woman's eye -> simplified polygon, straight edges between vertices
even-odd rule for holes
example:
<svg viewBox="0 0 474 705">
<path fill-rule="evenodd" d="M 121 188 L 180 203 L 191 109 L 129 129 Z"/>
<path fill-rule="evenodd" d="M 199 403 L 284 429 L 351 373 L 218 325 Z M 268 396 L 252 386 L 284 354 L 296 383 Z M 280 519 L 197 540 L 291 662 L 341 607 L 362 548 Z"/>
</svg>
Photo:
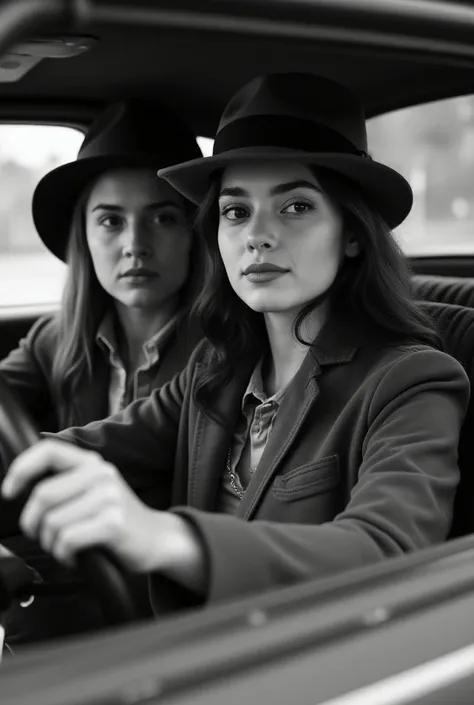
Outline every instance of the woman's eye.
<svg viewBox="0 0 474 705">
<path fill-rule="evenodd" d="M 312 204 L 302 201 L 295 201 L 284 208 L 282 212 L 292 214 L 301 215 L 309 212 L 314 210 L 314 206 Z"/>
<path fill-rule="evenodd" d="M 238 206 L 230 206 L 223 208 L 221 212 L 221 216 L 229 220 L 234 221 L 242 220 L 244 218 L 248 215 L 247 211 L 245 208 Z"/>
<path fill-rule="evenodd" d="M 108 229 L 118 229 L 122 224 L 122 219 L 117 215 L 107 215 L 100 219 L 99 223 L 103 226 Z"/>
<path fill-rule="evenodd" d="M 178 217 L 175 213 L 171 212 L 161 212 L 153 215 L 150 221 L 155 225 L 167 225 L 174 224 L 178 221 Z"/>
</svg>

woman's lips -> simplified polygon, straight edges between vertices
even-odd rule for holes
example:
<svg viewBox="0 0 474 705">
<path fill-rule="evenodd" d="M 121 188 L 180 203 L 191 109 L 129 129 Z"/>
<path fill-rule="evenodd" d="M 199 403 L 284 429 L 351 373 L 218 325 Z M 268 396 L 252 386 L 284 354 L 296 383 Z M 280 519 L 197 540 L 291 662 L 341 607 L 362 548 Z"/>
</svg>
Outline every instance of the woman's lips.
<svg viewBox="0 0 474 705">
<path fill-rule="evenodd" d="M 142 269 L 137 268 L 128 270 L 121 275 L 120 279 L 125 279 L 127 283 L 136 285 L 145 284 L 149 283 L 158 277 L 158 273 L 152 270 Z"/>
<path fill-rule="evenodd" d="M 153 270 L 142 268 L 132 268 L 128 270 L 121 274 L 121 277 L 134 277 L 136 276 L 147 277 L 145 276 L 152 277 L 159 275 Z"/>
<path fill-rule="evenodd" d="M 261 283 L 271 281 L 280 277 L 287 273 L 288 270 L 277 265 L 266 263 L 257 264 L 255 263 L 250 265 L 243 270 L 243 274 L 249 282 Z"/>
<path fill-rule="evenodd" d="M 286 274 L 288 270 L 271 270 L 266 270 L 250 272 L 244 276 L 249 281 L 257 283 L 271 281 L 280 277 Z"/>
</svg>

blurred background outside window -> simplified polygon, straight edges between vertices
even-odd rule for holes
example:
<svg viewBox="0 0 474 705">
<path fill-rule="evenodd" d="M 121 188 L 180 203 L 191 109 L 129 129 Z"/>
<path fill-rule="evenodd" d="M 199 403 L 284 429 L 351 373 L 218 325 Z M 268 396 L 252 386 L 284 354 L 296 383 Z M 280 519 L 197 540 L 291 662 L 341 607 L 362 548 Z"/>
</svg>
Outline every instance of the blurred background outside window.
<svg viewBox="0 0 474 705">
<path fill-rule="evenodd" d="M 398 111 L 370 120 L 368 124 L 369 151 L 373 157 L 396 169 L 408 179 L 414 191 L 414 205 L 410 216 L 395 233 L 406 255 L 461 255 L 474 254 L 474 97 L 467 96 L 435 102 Z"/>
<path fill-rule="evenodd" d="M 5 125 L 0 125 L 0 307 L 18 306 L 47 305 L 60 301 L 66 266 L 50 253 L 43 245 L 34 226 L 31 211 L 32 196 L 37 183 L 50 170 L 64 163 L 75 159 L 84 135 L 80 131 L 67 127 L 43 125 Z M 61 196 L 58 192 L 58 204 Z"/>
</svg>

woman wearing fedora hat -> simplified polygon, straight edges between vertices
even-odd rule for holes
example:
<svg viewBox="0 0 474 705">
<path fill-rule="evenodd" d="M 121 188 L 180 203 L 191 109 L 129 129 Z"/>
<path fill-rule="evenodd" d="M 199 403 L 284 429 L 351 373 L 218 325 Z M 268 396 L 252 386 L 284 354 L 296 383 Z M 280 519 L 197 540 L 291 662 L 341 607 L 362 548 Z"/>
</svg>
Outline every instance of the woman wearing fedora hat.
<svg viewBox="0 0 474 705">
<path fill-rule="evenodd" d="M 76 160 L 51 171 L 39 182 L 33 197 L 33 216 L 39 235 L 51 252 L 68 264 L 65 290 L 60 315 L 40 319 L 17 348 L 0 365 L 0 374 L 19 394 L 21 400 L 42 431 L 54 431 L 104 418 L 163 384 L 186 365 L 190 354 L 199 339 L 198 328 L 187 315 L 197 282 L 196 249 L 199 245 L 191 227 L 194 206 L 157 176 L 157 169 L 174 161 L 203 156 L 192 133 L 158 102 L 133 100 L 116 103 L 103 112 L 89 128 Z M 88 623 L 82 611 L 65 598 L 71 618 L 54 619 L 44 600 L 28 610 L 20 610 L 21 624 L 33 628 L 33 612 L 44 615 L 44 632 L 53 635 L 56 627 L 63 633 Z M 58 577 L 45 556 L 32 555 L 18 536 L 7 544 L 50 579 Z M 24 640 L 31 638 L 31 629 L 24 629 Z M 44 633 L 37 622 L 34 636 Z M 55 609 L 62 601 L 54 599 Z"/>
<path fill-rule="evenodd" d="M 15 460 L 1 488 L 5 497 L 13 497 L 48 467 L 55 471 L 28 500 L 21 519 L 22 528 L 62 561 L 73 562 L 77 550 L 99 544 L 112 551 L 128 570 L 151 575 L 151 597 L 189 604 L 208 603 L 369 564 L 444 541 L 448 533 L 458 475 L 456 446 L 470 391 L 462 366 L 441 351 L 436 331 L 410 296 L 408 271 L 389 231 L 407 216 L 413 199 L 408 183 L 398 174 L 368 157 L 364 116 L 355 96 L 339 84 L 310 75 L 276 74 L 254 79 L 234 96 L 222 115 L 212 157 L 193 160 L 162 170 L 160 174 L 183 195 L 201 206 L 197 226 L 207 248 L 207 280 L 197 303 L 206 339 L 197 349 L 185 370 L 147 400 L 139 401 L 111 419 L 59 434 L 69 444 L 47 439 Z"/>
<path fill-rule="evenodd" d="M 197 268 L 190 268 L 198 242 L 192 235 L 191 220 L 194 214 L 190 203 L 166 183 L 156 177 L 156 169 L 178 159 L 202 156 L 193 134 L 158 102 L 133 100 L 114 104 L 104 111 L 89 128 L 76 160 L 51 171 L 39 183 L 33 196 L 33 218 L 41 239 L 52 253 L 69 265 L 60 315 L 39 320 L 19 347 L 0 364 L 0 373 L 17 391 L 42 430 L 54 431 L 73 425 L 82 425 L 120 410 L 135 398 L 148 394 L 183 368 L 198 338 L 182 324 L 193 297 Z"/>
</svg>

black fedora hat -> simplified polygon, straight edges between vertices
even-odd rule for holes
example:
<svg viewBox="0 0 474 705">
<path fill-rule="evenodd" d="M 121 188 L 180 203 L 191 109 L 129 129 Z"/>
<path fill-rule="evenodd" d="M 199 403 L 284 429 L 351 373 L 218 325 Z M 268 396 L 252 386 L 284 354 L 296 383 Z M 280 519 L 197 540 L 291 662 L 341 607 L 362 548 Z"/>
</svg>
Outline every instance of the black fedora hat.
<svg viewBox="0 0 474 705">
<path fill-rule="evenodd" d="M 359 100 L 349 89 L 336 82 L 310 74 L 290 73 L 277 73 L 255 78 L 238 91 L 227 105 L 221 118 L 214 144 L 213 156 L 191 160 L 161 169 L 158 174 L 196 205 L 202 201 L 208 189 L 212 173 L 233 163 L 247 161 L 275 160 L 302 161 L 309 164 L 329 168 L 342 174 L 360 185 L 374 206 L 390 227 L 398 226 L 408 214 L 412 206 L 413 196 L 409 183 L 396 171 L 372 159 L 368 153 L 365 117 Z"/>
<path fill-rule="evenodd" d="M 45 245 L 60 259 L 65 260 L 72 214 L 78 198 L 87 185 L 102 173 L 112 168 L 133 167 L 149 167 L 156 170 L 169 163 L 202 157 L 202 153 L 192 132 L 166 108 L 157 101 L 129 100 L 111 105 L 95 120 L 87 132 L 78 154 L 76 161 L 65 164 L 51 171 L 42 178 L 35 189 L 32 205 L 33 219 L 38 232 Z"/>
</svg>

